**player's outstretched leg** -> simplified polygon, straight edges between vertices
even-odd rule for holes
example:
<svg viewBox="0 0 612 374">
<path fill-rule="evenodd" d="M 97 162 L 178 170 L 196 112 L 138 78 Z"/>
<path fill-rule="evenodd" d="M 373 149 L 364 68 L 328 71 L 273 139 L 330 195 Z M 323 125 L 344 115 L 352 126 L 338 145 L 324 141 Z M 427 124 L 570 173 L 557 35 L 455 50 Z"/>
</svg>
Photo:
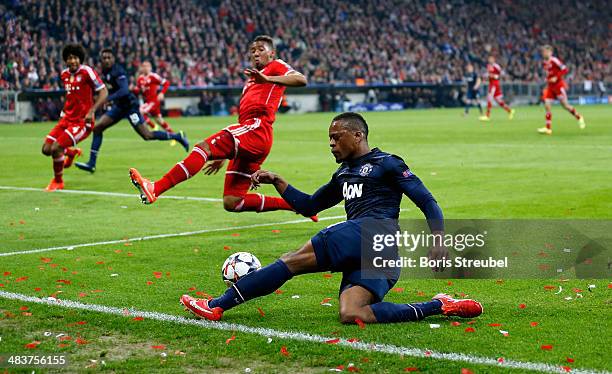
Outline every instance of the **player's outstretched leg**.
<svg viewBox="0 0 612 374">
<path fill-rule="evenodd" d="M 298 251 L 285 255 L 280 259 L 269 265 L 247 275 L 240 279 L 221 296 L 210 300 L 202 299 L 196 299 L 188 295 L 183 295 L 179 301 L 191 312 L 201 318 L 212 320 L 218 320 L 222 317 L 223 312 L 252 299 L 270 294 L 276 290 L 295 275 L 319 271 L 312 243 L 309 241 Z"/>
<path fill-rule="evenodd" d="M 166 173 L 163 177 L 153 183 L 148 179 L 141 176 L 137 169 L 133 168 L 130 169 L 130 177 L 133 184 L 140 192 L 141 201 L 145 204 L 151 204 L 155 202 L 160 195 L 169 189 L 199 173 L 207 161 L 210 155 L 210 151 L 207 143 L 203 142 L 196 145 L 188 156 L 183 160 L 178 163 Z"/>
<path fill-rule="evenodd" d="M 97 159 L 103 140 L 103 132 L 108 128 L 114 125 L 119 121 L 120 117 L 117 115 L 118 120 L 113 116 L 115 112 L 109 111 L 112 115 L 106 114 L 103 115 L 98 123 L 94 126 L 92 142 L 90 152 L 90 156 L 89 160 L 85 163 L 79 162 L 75 163 L 75 166 L 80 169 L 92 173 L 94 173 L 96 169 Z"/>
<path fill-rule="evenodd" d="M 492 99 L 491 95 L 488 95 L 487 98 L 487 106 L 486 113 L 483 117 L 482 114 L 479 118 L 480 121 L 490 121 L 490 116 L 492 105 Z"/>
<path fill-rule="evenodd" d="M 538 128 L 537 132 L 543 135 L 552 135 L 552 121 L 551 104 L 550 100 L 545 100 L 545 108 L 546 112 L 545 117 L 545 127 L 539 128 Z"/>
<path fill-rule="evenodd" d="M 502 97 L 503 96 L 499 96 L 495 97 L 495 100 L 501 108 L 502 107 L 508 114 L 508 118 L 511 120 L 513 119 L 515 112 L 515 110 L 511 108 L 508 104 L 506 104 Z"/>
<path fill-rule="evenodd" d="M 566 97 L 560 97 L 559 100 L 561 104 L 564 108 L 565 109 L 578 120 L 578 124 L 580 129 L 582 130 L 586 128 L 586 124 L 583 116 L 579 114 L 575 108 L 569 104 Z"/>
<path fill-rule="evenodd" d="M 43 145 L 42 152 L 43 154 L 52 158 L 52 165 L 54 176 L 50 182 L 45 189 L 47 191 L 52 191 L 64 189 L 63 176 L 64 162 L 65 158 L 64 153 L 64 148 L 60 146 L 57 142 L 49 143 L 45 142 Z"/>
</svg>

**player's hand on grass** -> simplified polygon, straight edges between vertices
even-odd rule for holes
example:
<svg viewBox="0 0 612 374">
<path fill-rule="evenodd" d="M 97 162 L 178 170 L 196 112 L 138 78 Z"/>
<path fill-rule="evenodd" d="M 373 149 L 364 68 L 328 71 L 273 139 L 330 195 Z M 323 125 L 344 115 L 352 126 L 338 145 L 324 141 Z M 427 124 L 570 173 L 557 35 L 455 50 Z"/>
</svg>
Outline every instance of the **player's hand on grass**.
<svg viewBox="0 0 612 374">
<path fill-rule="evenodd" d="M 251 68 L 248 68 L 244 70 L 244 74 L 248 75 L 251 78 L 257 83 L 266 83 L 269 81 L 269 77 L 259 71 L 259 70 Z"/>
<path fill-rule="evenodd" d="M 444 246 L 435 246 L 429 250 L 428 254 L 428 258 L 431 262 L 432 260 L 436 261 L 436 266 L 432 266 L 432 271 L 437 272 L 442 272 L 445 268 L 444 263 L 449 257 L 449 253 L 448 249 Z"/>
<path fill-rule="evenodd" d="M 221 159 L 222 160 L 217 160 L 209 161 L 205 166 L 203 169 L 204 173 L 207 175 L 217 174 L 219 170 L 224 166 L 225 160 Z"/>
</svg>

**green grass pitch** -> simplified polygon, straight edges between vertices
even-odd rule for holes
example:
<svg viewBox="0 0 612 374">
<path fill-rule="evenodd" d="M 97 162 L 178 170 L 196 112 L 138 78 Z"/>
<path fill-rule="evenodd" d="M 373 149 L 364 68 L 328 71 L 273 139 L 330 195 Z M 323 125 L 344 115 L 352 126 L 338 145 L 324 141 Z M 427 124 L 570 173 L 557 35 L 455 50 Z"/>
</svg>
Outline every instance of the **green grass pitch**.
<svg viewBox="0 0 612 374">
<path fill-rule="evenodd" d="M 202 234 L 0 257 L 0 291 L 42 297 L 53 295 L 60 299 L 190 317 L 177 303 L 181 293 L 217 295 L 224 290 L 219 267 L 233 251 L 250 251 L 265 264 L 299 246 L 327 225 L 340 220 L 280 224 L 301 218 L 289 212 L 229 214 L 219 202 L 162 199 L 150 207 L 141 205 L 128 178 L 128 167 L 137 167 L 145 176 L 157 178 L 186 155 L 180 146 L 171 147 L 168 143 L 142 141 L 125 121 L 106 132 L 96 174 L 90 175 L 72 168 L 65 172 L 66 189 L 126 193 L 134 197 L 56 193 L 0 188 L 0 253 L 179 232 L 219 229 L 269 223 L 269 226 L 208 232 Z M 365 114 L 370 126 L 370 145 L 400 155 L 433 193 L 448 218 L 503 218 L 612 219 L 612 108 L 603 106 L 579 107 L 587 121 L 587 129 L 581 132 L 573 119 L 559 107 L 554 107 L 554 136 L 541 136 L 534 131 L 543 124 L 543 108 L 518 108 L 515 120 L 509 121 L 500 109 L 494 109 L 491 123 L 479 123 L 475 110 L 465 119 L 458 109 Z M 255 300 L 226 313 L 223 321 L 242 325 L 443 352 L 536 363 L 599 371 L 611 370 L 612 292 L 609 280 L 401 280 L 385 300 L 396 302 L 426 301 L 437 292 L 466 294 L 482 302 L 486 312 L 470 324 L 437 316 L 420 322 L 388 325 L 344 326 L 338 322 L 337 296 L 340 274 L 315 274 L 294 278 L 281 288 L 282 292 Z M 408 370 L 437 373 L 460 373 L 463 367 L 477 373 L 523 371 L 473 363 L 359 350 L 336 344 L 317 343 L 220 330 L 24 302 L 0 298 L 0 353 L 67 353 L 70 358 L 69 371 L 98 370 L 113 372 L 246 372 L 324 372 L 337 367 L 365 372 L 401 372 Z M 327 129 L 333 113 L 278 116 L 273 149 L 264 167 L 280 173 L 298 188 L 310 192 L 327 181 L 337 166 L 329 152 Z M 40 153 L 41 144 L 53 123 L 0 126 L 0 186 L 44 188 L 52 177 L 51 160 Z M 224 179 L 222 175 L 200 175 L 170 191 L 169 195 L 220 198 Z M 175 129 L 184 129 L 193 143 L 236 120 L 218 117 L 169 119 Z M 402 218 L 421 218 L 420 211 L 404 198 Z M 322 212 L 321 217 L 343 216 L 342 207 Z M 86 161 L 90 139 L 81 144 Z M 575 298 L 574 288 L 583 290 L 581 298 Z M 320 305 L 328 297 L 332 307 Z M 268 185 L 263 192 L 276 194 Z M 564 292 L 555 294 L 560 284 Z M 35 341 L 35 349 L 25 347 Z"/>
</svg>

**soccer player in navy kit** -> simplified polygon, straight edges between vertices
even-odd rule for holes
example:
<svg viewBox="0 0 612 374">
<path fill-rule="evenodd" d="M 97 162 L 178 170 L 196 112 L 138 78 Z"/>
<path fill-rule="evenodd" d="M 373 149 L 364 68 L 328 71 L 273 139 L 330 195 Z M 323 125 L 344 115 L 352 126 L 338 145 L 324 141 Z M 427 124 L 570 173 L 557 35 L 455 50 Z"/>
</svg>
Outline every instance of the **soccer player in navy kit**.
<svg viewBox="0 0 612 374">
<path fill-rule="evenodd" d="M 466 71 L 463 79 L 466 84 L 466 92 L 464 100 L 465 103 L 464 116 L 467 115 L 471 106 L 477 106 L 479 110 L 481 116 L 483 113 L 482 106 L 481 106 L 479 94 L 479 89 L 482 81 L 478 74 L 475 72 L 474 67 L 470 62 L 466 66 Z"/>
<path fill-rule="evenodd" d="M 123 67 L 115 63 L 115 57 L 113 51 L 109 49 L 105 49 L 101 51 L 102 71 L 102 78 L 106 84 L 110 86 L 107 101 L 112 102 L 112 106 L 101 118 L 96 124 L 93 130 L 93 137 L 90 154 L 90 160 L 86 163 L 78 163 L 74 164 L 80 169 L 91 173 L 95 172 L 98 153 L 102 143 L 104 130 L 118 123 L 122 118 L 127 118 L 135 131 L 146 141 L 153 140 L 167 141 L 168 140 L 175 140 L 181 144 L 187 152 L 189 149 L 189 144 L 183 132 L 176 133 L 172 133 L 164 131 L 150 131 L 140 111 L 140 107 L 138 99 L 133 93 L 129 91 L 127 74 Z"/>
<path fill-rule="evenodd" d="M 482 314 L 482 304 L 470 299 L 456 300 L 445 294 L 438 294 L 429 302 L 406 304 L 398 304 L 381 301 L 399 278 L 400 268 L 372 269 L 366 277 L 361 261 L 362 252 L 361 231 L 364 220 L 389 221 L 394 228 L 399 216 L 402 194 L 407 195 L 423 212 L 432 231 L 443 233 L 443 213 L 431 194 L 400 158 L 377 149 L 370 149 L 367 141 L 368 129 L 367 122 L 358 114 L 349 112 L 335 116 L 329 129 L 331 151 L 340 166 L 329 182 L 310 196 L 290 185 L 281 177 L 268 171 L 258 170 L 252 176 L 253 185 L 273 184 L 282 197 L 298 212 L 306 216 L 312 215 L 336 205 L 344 199 L 348 220 L 323 229 L 297 251 L 283 256 L 275 262 L 240 279 L 221 296 L 210 300 L 194 298 L 184 294 L 180 300 L 187 309 L 199 317 L 211 320 L 219 320 L 225 311 L 249 300 L 272 293 L 295 275 L 326 271 L 342 272 L 343 276 L 340 288 L 340 322 L 345 323 L 355 323 L 357 319 L 367 323 L 382 323 L 416 321 L 432 315 L 440 314 L 472 318 Z M 429 259 L 442 260 L 448 257 L 448 251 L 444 248 L 434 248 L 429 253 Z"/>
</svg>

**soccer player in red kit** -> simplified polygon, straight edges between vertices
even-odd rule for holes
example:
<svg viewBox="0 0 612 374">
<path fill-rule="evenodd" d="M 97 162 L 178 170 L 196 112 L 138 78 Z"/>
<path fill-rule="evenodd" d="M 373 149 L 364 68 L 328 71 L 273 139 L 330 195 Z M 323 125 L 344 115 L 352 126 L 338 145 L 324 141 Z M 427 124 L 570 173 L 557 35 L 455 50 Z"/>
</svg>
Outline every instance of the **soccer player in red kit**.
<svg viewBox="0 0 612 374">
<path fill-rule="evenodd" d="M 133 91 L 136 95 L 141 94 L 144 102 L 140 109 L 145 121 L 151 128 L 156 127 L 150 117 L 160 126 L 166 131 L 171 133 L 174 132 L 169 125 L 163 118 L 161 114 L 161 103 L 164 99 L 164 96 L 170 86 L 170 82 L 156 73 L 152 71 L 152 64 L 148 61 L 143 61 L 140 67 L 140 74 L 137 79 L 136 86 Z"/>
<path fill-rule="evenodd" d="M 239 113 L 238 124 L 231 125 L 195 145 L 192 152 L 182 161 L 177 164 L 160 179 L 154 182 L 142 177 L 136 169 L 129 169 L 132 182 L 140 192 L 141 201 L 145 204 L 151 204 L 164 192 L 196 174 L 210 161 L 205 169 L 206 175 L 218 172 L 226 159 L 230 160 L 226 173 L 223 197 L 223 204 L 225 209 L 232 212 L 253 211 L 260 212 L 276 210 L 293 210 L 293 208 L 280 197 L 272 197 L 254 193 L 247 193 L 251 185 L 251 174 L 258 170 L 268 155 L 272 146 L 275 115 L 286 87 L 299 87 L 307 84 L 306 78 L 283 61 L 277 58 L 272 38 L 266 35 L 256 36 L 249 46 L 250 57 L 253 67 L 245 70 L 249 78 L 244 87 L 239 105 Z"/>
<path fill-rule="evenodd" d="M 491 55 L 488 58 L 487 71 L 489 82 L 487 101 L 487 108 L 486 115 L 479 118 L 482 121 L 490 121 L 490 115 L 493 99 L 497 102 L 499 106 L 503 108 L 508 114 L 509 119 L 512 120 L 516 111 L 503 101 L 503 93 L 500 84 L 500 78 L 502 73 L 502 69 L 500 65 L 496 63 L 495 56 Z"/>
<path fill-rule="evenodd" d="M 62 71 L 61 77 L 66 93 L 66 97 L 62 116 L 58 123 L 47 135 L 42 148 L 42 153 L 47 156 L 52 156 L 54 177 L 46 188 L 47 191 L 53 191 L 64 188 L 63 177 L 63 169 L 71 166 L 75 157 L 81 154 L 81 150 L 76 147 L 77 143 L 85 139 L 91 132 L 94 125 L 94 117 L 96 110 L 102 106 L 106 99 L 108 94 L 107 88 L 94 70 L 89 66 L 83 64 L 85 57 L 85 51 L 82 46 L 74 44 L 67 44 L 62 51 L 62 57 L 68 68 Z M 98 92 L 98 96 L 94 102 L 94 92 Z"/>
<path fill-rule="evenodd" d="M 542 98 L 544 100 L 546 112 L 546 126 L 538 129 L 538 133 L 546 135 L 552 135 L 552 118 L 551 107 L 553 100 L 557 99 L 565 109 L 575 117 L 578 121 L 579 128 L 583 130 L 586 126 L 584 119 L 568 102 L 566 90 L 566 84 L 562 78 L 568 73 L 568 68 L 557 57 L 553 56 L 553 48 L 549 45 L 544 45 L 541 49 L 543 60 L 543 66 L 547 74 L 547 85 L 543 92 Z"/>
</svg>

